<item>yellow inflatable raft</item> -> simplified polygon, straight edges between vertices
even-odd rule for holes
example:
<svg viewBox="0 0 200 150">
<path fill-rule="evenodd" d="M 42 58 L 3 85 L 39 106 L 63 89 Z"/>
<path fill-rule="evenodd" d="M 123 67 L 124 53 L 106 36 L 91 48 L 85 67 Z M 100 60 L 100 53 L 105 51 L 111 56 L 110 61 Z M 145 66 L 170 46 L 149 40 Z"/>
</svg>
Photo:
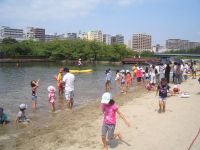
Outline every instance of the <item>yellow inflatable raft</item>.
<svg viewBox="0 0 200 150">
<path fill-rule="evenodd" d="M 70 70 L 70 73 L 89 73 L 94 71 L 91 69 L 86 69 L 84 70 Z"/>
</svg>

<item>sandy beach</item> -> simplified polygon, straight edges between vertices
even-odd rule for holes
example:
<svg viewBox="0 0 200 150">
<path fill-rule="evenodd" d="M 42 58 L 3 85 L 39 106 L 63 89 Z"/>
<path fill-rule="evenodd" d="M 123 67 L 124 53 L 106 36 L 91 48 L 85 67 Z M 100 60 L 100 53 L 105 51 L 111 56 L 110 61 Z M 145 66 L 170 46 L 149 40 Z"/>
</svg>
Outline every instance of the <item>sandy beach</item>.
<svg viewBox="0 0 200 150">
<path fill-rule="evenodd" d="M 119 118 L 116 127 L 116 131 L 120 131 L 123 137 L 123 140 L 116 140 L 111 142 L 109 149 L 122 150 L 174 150 L 172 149 L 181 150 L 188 149 L 199 130 L 200 126 L 200 108 L 199 110 L 200 102 L 199 98 L 200 96 L 200 86 L 197 79 L 190 79 L 186 82 L 183 82 L 180 87 L 182 91 L 190 93 L 190 98 L 182 98 L 177 95 L 167 98 L 166 113 L 158 113 L 158 97 L 155 97 L 155 92 L 148 92 L 138 88 L 137 92 L 132 89 L 125 95 L 121 95 L 117 96 L 116 100 L 120 105 L 120 110 L 124 113 L 131 124 L 131 128 L 127 128 Z M 55 114 L 55 119 L 53 119 L 51 123 L 45 124 L 40 128 L 29 127 L 22 130 L 22 132 L 14 137 L 1 138 L 1 148 L 7 150 L 15 149 L 24 150 L 31 150 L 35 149 L 40 150 L 77 150 L 75 149 L 87 150 L 102 149 L 101 137 L 101 128 L 103 116 L 99 108 L 99 104 L 96 102 L 73 112 L 67 112 L 63 111 L 58 114 Z M 200 149 L 200 137 L 198 137 L 192 146 L 191 150 L 196 150 Z"/>
</svg>

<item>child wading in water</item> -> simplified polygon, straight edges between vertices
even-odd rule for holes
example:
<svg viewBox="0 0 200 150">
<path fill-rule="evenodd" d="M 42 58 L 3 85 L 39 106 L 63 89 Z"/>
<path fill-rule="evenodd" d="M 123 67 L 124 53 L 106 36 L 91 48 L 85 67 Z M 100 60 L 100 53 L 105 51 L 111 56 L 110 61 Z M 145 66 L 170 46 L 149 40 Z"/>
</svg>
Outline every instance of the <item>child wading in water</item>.
<svg viewBox="0 0 200 150">
<path fill-rule="evenodd" d="M 102 111 L 104 114 L 104 118 L 102 128 L 102 140 L 104 148 L 104 150 L 108 150 L 108 147 L 107 138 L 109 142 L 110 140 L 118 138 L 121 139 L 121 137 L 120 133 L 116 133 L 114 134 L 116 123 L 116 112 L 119 115 L 127 126 L 130 127 L 130 125 L 127 121 L 124 115 L 119 111 L 118 106 L 114 103 L 116 102 L 112 99 L 112 95 L 108 92 L 107 92 L 102 95 L 101 106 Z"/>
<path fill-rule="evenodd" d="M 18 113 L 16 121 L 17 125 L 18 123 L 27 124 L 30 122 L 30 119 L 27 119 L 26 115 L 25 117 L 25 111 L 27 107 L 28 106 L 24 104 L 20 104 L 19 107 L 20 111 Z"/>
<path fill-rule="evenodd" d="M 56 90 L 54 86 L 48 86 L 48 89 L 47 87 L 48 92 L 49 102 L 51 107 L 51 111 L 54 112 L 55 111 L 55 107 L 56 93 L 55 95 Z"/>
<path fill-rule="evenodd" d="M 37 81 L 33 80 L 31 81 L 32 95 L 32 108 L 33 112 L 36 112 L 37 99 L 37 95 L 36 91 L 38 87 L 39 80 Z"/>
<path fill-rule="evenodd" d="M 59 72 L 56 79 L 57 79 L 57 81 L 58 91 L 59 95 L 63 95 L 64 87 L 63 88 L 62 78 L 63 78 L 62 74 L 64 70 L 63 68 L 60 68 Z"/>
<path fill-rule="evenodd" d="M 165 112 L 166 99 L 167 95 L 167 91 L 169 90 L 169 86 L 168 86 L 166 78 L 162 78 L 161 81 L 162 82 L 158 85 L 156 93 L 156 97 L 159 91 L 159 112 L 158 110 L 159 113 L 164 112 Z"/>
</svg>

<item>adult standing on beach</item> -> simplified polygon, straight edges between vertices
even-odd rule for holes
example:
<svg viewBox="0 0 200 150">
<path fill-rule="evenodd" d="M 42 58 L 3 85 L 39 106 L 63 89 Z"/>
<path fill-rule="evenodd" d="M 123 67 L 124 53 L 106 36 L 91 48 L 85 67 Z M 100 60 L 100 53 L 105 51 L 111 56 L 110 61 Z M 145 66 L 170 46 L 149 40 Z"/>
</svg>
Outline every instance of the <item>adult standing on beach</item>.
<svg viewBox="0 0 200 150">
<path fill-rule="evenodd" d="M 192 68 L 192 79 L 196 79 L 196 75 L 197 69 L 196 61 L 194 61 Z"/>
<path fill-rule="evenodd" d="M 170 81 L 170 74 L 171 68 L 169 64 L 168 63 L 165 69 L 165 77 L 167 81 L 168 84 Z"/>
<path fill-rule="evenodd" d="M 74 85 L 75 77 L 74 75 L 70 73 L 68 68 L 64 68 L 64 72 L 66 72 L 66 73 L 63 78 L 63 82 L 65 85 L 65 95 L 67 106 L 67 108 L 71 110 L 73 106 L 74 100 Z"/>
<path fill-rule="evenodd" d="M 156 82 L 155 75 L 155 66 L 153 65 L 150 70 L 151 82 L 154 86 Z"/>
</svg>

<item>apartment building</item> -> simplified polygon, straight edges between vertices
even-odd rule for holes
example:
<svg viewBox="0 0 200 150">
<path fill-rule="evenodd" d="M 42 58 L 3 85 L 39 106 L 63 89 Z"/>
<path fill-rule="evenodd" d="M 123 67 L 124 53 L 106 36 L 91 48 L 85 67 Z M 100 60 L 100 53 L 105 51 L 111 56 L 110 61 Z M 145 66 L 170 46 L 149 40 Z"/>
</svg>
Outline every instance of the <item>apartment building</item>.
<svg viewBox="0 0 200 150">
<path fill-rule="evenodd" d="M 132 49 L 137 51 L 139 52 L 149 50 L 153 49 L 152 48 L 152 38 L 150 34 L 142 33 L 134 33 L 132 39 Z"/>
<path fill-rule="evenodd" d="M 116 36 L 112 36 L 111 39 L 111 44 L 124 44 L 124 36 L 121 34 L 117 34 Z"/>
<path fill-rule="evenodd" d="M 26 35 L 26 39 L 31 39 L 39 41 L 45 41 L 45 29 L 40 28 L 28 27 L 27 26 Z"/>
<path fill-rule="evenodd" d="M 87 32 L 87 39 L 90 40 L 94 40 L 99 42 L 103 42 L 103 34 L 101 30 L 95 30 Z"/>
<path fill-rule="evenodd" d="M 2 39 L 5 38 L 10 38 L 15 39 L 21 41 L 19 40 L 24 40 L 24 30 L 22 29 L 11 28 L 6 26 L 1 26 L 0 31 L 0 36 Z"/>
<path fill-rule="evenodd" d="M 188 40 L 174 39 L 169 39 L 167 40 L 166 41 L 166 48 L 170 50 L 184 50 L 198 47 L 200 46 L 200 42 L 191 42 Z"/>
<path fill-rule="evenodd" d="M 119 44 L 124 44 L 124 36 L 122 34 L 118 34 L 114 37 L 116 37 L 116 43 Z"/>
<path fill-rule="evenodd" d="M 108 34 L 104 34 L 103 37 L 103 43 L 107 45 L 111 45 L 111 38 L 112 36 Z"/>
</svg>

